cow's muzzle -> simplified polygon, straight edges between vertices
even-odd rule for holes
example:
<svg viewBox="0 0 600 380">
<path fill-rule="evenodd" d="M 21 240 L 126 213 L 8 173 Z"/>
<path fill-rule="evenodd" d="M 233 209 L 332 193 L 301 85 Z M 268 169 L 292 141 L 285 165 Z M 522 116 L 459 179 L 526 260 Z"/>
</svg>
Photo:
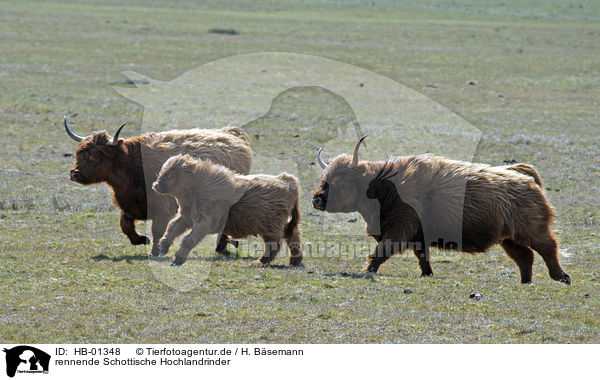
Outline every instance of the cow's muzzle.
<svg viewBox="0 0 600 380">
<path fill-rule="evenodd" d="M 312 200 L 312 204 L 314 208 L 325 212 L 327 200 L 322 196 L 316 195 L 318 196 L 314 196 Z"/>
<path fill-rule="evenodd" d="M 74 169 L 70 171 L 70 180 L 76 182 L 85 182 L 85 178 L 78 169 Z"/>
</svg>

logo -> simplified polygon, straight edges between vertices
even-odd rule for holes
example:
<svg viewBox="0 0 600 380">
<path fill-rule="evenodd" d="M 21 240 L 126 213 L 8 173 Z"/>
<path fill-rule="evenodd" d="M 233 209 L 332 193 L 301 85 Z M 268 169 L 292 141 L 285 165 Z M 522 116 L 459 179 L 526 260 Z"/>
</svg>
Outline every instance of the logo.
<svg viewBox="0 0 600 380">
<path fill-rule="evenodd" d="M 6 370 L 8 377 L 14 377 L 16 373 L 48 373 L 50 360 L 51 356 L 45 352 L 34 347 L 22 345 L 23 346 L 17 346 L 10 349 L 3 349 L 6 355 Z"/>
</svg>

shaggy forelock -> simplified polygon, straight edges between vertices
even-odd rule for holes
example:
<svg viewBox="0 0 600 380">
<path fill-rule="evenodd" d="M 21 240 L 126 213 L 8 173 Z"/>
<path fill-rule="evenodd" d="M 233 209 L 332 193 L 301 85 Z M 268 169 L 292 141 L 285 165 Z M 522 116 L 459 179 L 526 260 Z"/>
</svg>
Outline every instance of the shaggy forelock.
<svg viewBox="0 0 600 380">
<path fill-rule="evenodd" d="M 195 166 L 196 162 L 190 155 L 184 155 L 178 154 L 180 155 L 173 156 L 167 159 L 167 161 L 163 165 L 162 171 L 167 172 L 173 170 L 178 170 L 185 167 L 191 167 Z"/>
<path fill-rule="evenodd" d="M 363 176 L 368 174 L 375 175 L 373 163 L 365 161 L 360 161 L 357 168 L 352 168 L 350 167 L 352 160 L 352 155 L 346 154 L 340 154 L 331 161 L 323 171 L 321 179 L 323 181 L 327 181 L 333 177 L 340 176 L 340 178 L 347 178 L 359 175 L 360 172 Z M 395 167 L 395 162 L 390 160 L 390 165 Z M 386 174 L 394 174 L 393 172 Z M 359 171 L 356 170 L 358 167 Z"/>
<path fill-rule="evenodd" d="M 333 159 L 327 166 L 323 171 L 322 176 L 323 179 L 327 179 L 335 172 L 340 169 L 349 168 L 352 158 L 352 156 L 345 154 L 341 154 Z"/>
<path fill-rule="evenodd" d="M 110 140 L 108 134 L 104 131 L 99 131 L 101 132 L 96 132 L 84 138 L 81 143 L 77 146 L 76 152 L 80 152 L 90 148 L 92 146 L 98 146 L 107 145 Z"/>
<path fill-rule="evenodd" d="M 198 180 L 205 181 L 209 177 L 207 184 L 214 182 L 219 182 L 218 178 L 229 178 L 232 174 L 231 170 L 221 165 L 215 164 L 207 160 L 196 159 L 188 154 L 182 155 L 180 154 L 169 158 L 165 163 L 162 170 L 163 173 L 175 171 L 187 173 L 193 175 Z"/>
</svg>

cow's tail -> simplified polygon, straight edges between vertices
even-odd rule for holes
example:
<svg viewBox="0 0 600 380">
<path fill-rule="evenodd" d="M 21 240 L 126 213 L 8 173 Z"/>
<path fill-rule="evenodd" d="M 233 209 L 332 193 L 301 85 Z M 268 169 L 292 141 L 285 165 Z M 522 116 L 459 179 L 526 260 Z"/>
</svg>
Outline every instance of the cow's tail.
<svg viewBox="0 0 600 380">
<path fill-rule="evenodd" d="M 295 200 L 294 205 L 291 211 L 291 218 L 284 230 L 284 237 L 288 239 L 294 235 L 299 233 L 298 226 L 300 221 L 299 196 L 300 191 L 298 181 L 295 177 L 284 172 L 277 177 L 287 183 L 289 189 L 295 196 Z"/>
<path fill-rule="evenodd" d="M 289 239 L 299 232 L 298 227 L 301 219 L 299 207 L 299 199 L 297 198 L 295 203 L 291 211 L 291 219 L 285 227 L 284 232 L 284 238 Z"/>
<path fill-rule="evenodd" d="M 290 220 L 284 229 L 284 236 L 290 251 L 290 255 L 289 264 L 292 266 L 301 266 L 302 264 L 303 254 L 301 244 L 301 233 L 299 228 L 300 218 L 299 199 L 298 192 L 295 193 L 297 194 L 295 203 L 291 211 L 291 218 Z"/>
<path fill-rule="evenodd" d="M 246 142 L 250 142 L 249 136 L 246 133 L 242 128 L 235 126 L 228 126 L 223 128 L 222 127 L 222 131 L 238 137 L 246 141 Z"/>
<path fill-rule="evenodd" d="M 507 167 L 507 169 L 519 172 L 519 173 L 524 174 L 533 178 L 536 183 L 541 187 L 543 186 L 543 183 L 538 173 L 533 166 L 527 164 L 521 163 L 515 165 Z"/>
</svg>

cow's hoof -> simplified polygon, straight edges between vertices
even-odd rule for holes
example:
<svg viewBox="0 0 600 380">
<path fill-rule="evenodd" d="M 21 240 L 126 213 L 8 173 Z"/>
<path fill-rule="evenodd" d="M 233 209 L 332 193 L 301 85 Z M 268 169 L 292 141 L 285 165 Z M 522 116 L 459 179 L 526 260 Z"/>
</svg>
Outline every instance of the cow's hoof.
<svg viewBox="0 0 600 380">
<path fill-rule="evenodd" d="M 230 256 L 231 254 L 231 252 L 225 248 L 219 250 L 215 249 L 215 251 L 216 253 L 223 256 Z"/>
<path fill-rule="evenodd" d="M 230 239 L 229 237 L 225 235 L 221 235 L 221 236 L 215 250 L 218 253 L 225 254 L 226 252 L 227 245 L 229 244 L 233 245 L 236 249 L 239 247 L 239 242 L 235 240 Z"/>
<path fill-rule="evenodd" d="M 567 285 L 571 285 L 571 279 L 569 275 L 563 272 L 563 273 L 559 282 L 565 283 Z"/>
<path fill-rule="evenodd" d="M 170 248 L 160 247 L 159 246 L 158 251 L 156 254 L 157 257 L 163 257 L 168 254 L 169 249 Z M 154 256 L 154 251 L 153 254 Z"/>
<path fill-rule="evenodd" d="M 226 250 L 228 240 L 224 239 L 221 239 L 215 249 L 215 253 L 216 252 L 220 254 L 224 254 Z"/>
<path fill-rule="evenodd" d="M 375 280 L 374 279 L 376 272 L 372 272 L 368 271 L 369 272 L 364 272 L 359 276 L 365 279 L 371 280 Z"/>
<path fill-rule="evenodd" d="M 131 242 L 133 246 L 134 245 L 147 245 L 151 243 L 151 240 L 146 236 L 142 235 L 136 240 Z"/>
<path fill-rule="evenodd" d="M 174 267 L 178 267 L 184 264 L 185 262 L 186 261 L 176 258 L 171 262 L 170 266 Z"/>
<path fill-rule="evenodd" d="M 361 273 L 376 273 L 378 270 L 379 269 L 371 266 L 367 266 L 360 270 Z"/>
</svg>

